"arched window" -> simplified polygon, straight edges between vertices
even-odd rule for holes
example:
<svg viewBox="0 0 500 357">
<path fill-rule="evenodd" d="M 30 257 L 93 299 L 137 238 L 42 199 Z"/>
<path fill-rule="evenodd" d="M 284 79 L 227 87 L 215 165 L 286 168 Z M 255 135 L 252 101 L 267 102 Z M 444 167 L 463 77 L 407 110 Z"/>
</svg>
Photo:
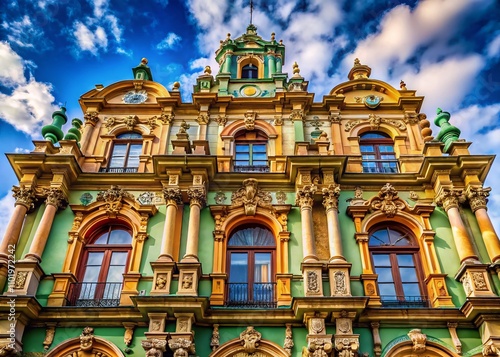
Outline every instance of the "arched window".
<svg viewBox="0 0 500 357">
<path fill-rule="evenodd" d="M 235 150 L 234 171 L 239 172 L 268 172 L 269 168 L 267 158 L 267 138 L 264 134 L 257 130 L 246 131 L 242 134 L 235 137 Z"/>
<path fill-rule="evenodd" d="M 251 63 L 248 64 L 242 67 L 241 74 L 241 78 L 246 79 L 257 79 L 258 77 L 258 67 L 255 65 Z"/>
<path fill-rule="evenodd" d="M 394 144 L 392 138 L 385 133 L 377 132 L 368 132 L 360 135 L 360 149 L 362 156 L 362 160 L 363 172 L 368 173 L 398 173 L 398 162 L 394 150 Z"/>
<path fill-rule="evenodd" d="M 112 224 L 103 227 L 95 232 L 84 249 L 82 265 L 78 275 L 80 283 L 74 284 L 72 296 L 72 303 L 76 306 L 119 306 L 123 280 L 123 274 L 127 272 L 127 266 L 131 249 L 132 237 L 131 232 L 127 227 L 117 224 Z"/>
<path fill-rule="evenodd" d="M 106 172 L 137 172 L 140 161 L 140 156 L 142 152 L 142 135 L 134 132 L 119 134 L 113 142 L 113 146 L 112 148 L 108 167 L 103 170 Z"/>
<path fill-rule="evenodd" d="M 371 255 L 374 271 L 378 276 L 378 288 L 383 306 L 389 306 L 394 304 L 398 306 L 405 306 L 424 307 L 428 306 L 423 282 L 420 259 L 418 254 L 419 248 L 409 231 L 408 232 L 400 227 L 396 227 L 378 226 L 373 229 L 369 236 L 369 248 Z"/>
<path fill-rule="evenodd" d="M 275 275 L 274 266 L 276 245 L 274 237 L 270 230 L 260 225 L 255 225 L 251 226 L 244 226 L 233 232 L 228 241 L 227 255 L 228 269 L 229 267 L 228 289 L 226 305 L 231 306 L 264 307 L 273 307 L 276 305 L 275 296 Z"/>
</svg>

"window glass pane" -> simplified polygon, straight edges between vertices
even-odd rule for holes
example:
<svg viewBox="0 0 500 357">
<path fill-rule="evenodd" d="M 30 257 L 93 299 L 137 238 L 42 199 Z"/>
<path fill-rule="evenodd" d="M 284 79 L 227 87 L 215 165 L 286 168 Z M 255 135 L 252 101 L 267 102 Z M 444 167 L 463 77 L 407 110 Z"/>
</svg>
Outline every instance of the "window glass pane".
<svg viewBox="0 0 500 357">
<path fill-rule="evenodd" d="M 418 279 L 417 277 L 415 268 L 399 268 L 401 279 L 403 283 L 408 282 L 417 282 L 418 284 Z"/>
<path fill-rule="evenodd" d="M 264 161 L 267 160 L 267 155 L 264 153 L 254 153 L 253 156 L 253 161 L 260 160 Z"/>
<path fill-rule="evenodd" d="M 250 152 L 249 147 L 249 145 L 245 144 L 237 144 L 236 147 L 236 152 L 239 153 L 248 153 Z"/>
<path fill-rule="evenodd" d="M 122 229 L 115 229 L 110 232 L 110 234 L 108 242 L 110 244 L 130 244 L 131 242 L 131 236 L 129 232 Z"/>
<path fill-rule="evenodd" d="M 393 147 L 392 145 L 379 145 L 378 148 L 379 146 L 379 151 L 382 152 L 394 152 Z"/>
<path fill-rule="evenodd" d="M 379 283 L 378 285 L 381 297 L 382 296 L 396 296 L 396 292 L 395 287 L 393 283 L 389 283 L 381 284 Z"/>
<path fill-rule="evenodd" d="M 119 139 L 142 139 L 142 135 L 138 133 L 132 132 L 127 132 L 129 133 L 124 133 L 117 136 L 116 138 Z"/>
<path fill-rule="evenodd" d="M 254 227 L 252 228 L 247 228 L 241 229 L 233 233 L 228 242 L 228 246 L 275 246 L 275 241 L 272 232 L 267 229 L 259 227 Z"/>
<path fill-rule="evenodd" d="M 253 144 L 253 152 L 256 153 L 266 153 L 266 145 L 264 144 Z"/>
<path fill-rule="evenodd" d="M 387 154 L 383 154 L 385 155 L 381 155 L 381 159 L 386 160 L 393 160 L 397 159 L 395 157 L 395 155 Z"/>
<path fill-rule="evenodd" d="M 125 266 L 127 258 L 128 252 L 113 252 L 112 255 L 110 262 L 110 265 L 113 266 L 117 266 L 117 265 L 121 266 Z"/>
<path fill-rule="evenodd" d="M 392 270 L 391 268 L 376 268 L 375 271 L 376 274 L 378 274 L 378 281 L 382 283 L 385 282 L 391 282 L 395 279 L 393 279 Z"/>
<path fill-rule="evenodd" d="M 372 145 L 361 145 L 360 148 L 361 152 L 374 152 L 374 146 Z"/>
<path fill-rule="evenodd" d="M 108 238 L 109 232 L 107 228 L 106 231 L 103 233 L 101 235 L 98 239 L 95 240 L 94 244 L 107 244 L 108 240 Z"/>
<path fill-rule="evenodd" d="M 413 267 L 414 265 L 413 255 L 411 254 L 399 254 L 397 255 L 398 265 L 401 267 Z"/>
<path fill-rule="evenodd" d="M 229 283 L 248 283 L 248 253 L 238 253 L 232 252 L 230 255 L 230 270 Z"/>
<path fill-rule="evenodd" d="M 390 260 L 390 256 L 387 254 L 373 254 L 373 258 L 374 264 L 376 267 L 390 267 L 391 265 Z"/>
<path fill-rule="evenodd" d="M 421 294 L 418 283 L 413 283 L 409 284 L 403 284 L 403 289 L 405 297 L 414 296 L 412 297 L 417 297 L 421 296 Z"/>
<path fill-rule="evenodd" d="M 110 167 L 124 167 L 124 161 L 126 153 L 127 148 L 127 144 L 115 144 L 113 148 L 112 156 L 110 162 Z"/>
<path fill-rule="evenodd" d="M 376 158 L 376 156 L 374 155 L 368 155 L 364 154 L 363 156 L 362 154 L 362 159 L 365 160 L 375 160 Z"/>
<path fill-rule="evenodd" d="M 381 245 L 385 246 L 386 245 L 390 245 L 389 235 L 387 229 L 382 229 L 375 232 L 370 235 L 369 244 L 369 245 L 374 246 Z"/>
<path fill-rule="evenodd" d="M 236 153 L 236 160 L 239 161 L 249 161 L 250 157 L 248 153 Z"/>
<path fill-rule="evenodd" d="M 87 283 L 90 282 L 97 282 L 99 277 L 99 274 L 101 266 L 100 265 L 98 266 L 87 266 L 85 272 L 83 279 L 83 282 Z"/>
<path fill-rule="evenodd" d="M 363 134 L 359 137 L 362 139 L 381 139 L 390 138 L 387 134 L 378 132 L 370 132 Z"/>
<path fill-rule="evenodd" d="M 103 255 L 104 257 L 104 252 L 90 252 L 88 255 L 87 266 L 98 265 L 98 266 L 102 265 Z"/>
<path fill-rule="evenodd" d="M 264 283 L 271 282 L 271 253 L 255 253 L 254 278 L 254 282 L 258 283 L 260 282 Z"/>
<path fill-rule="evenodd" d="M 106 281 L 107 283 L 116 282 L 122 282 L 123 280 L 123 274 L 125 271 L 125 267 L 123 266 L 119 265 L 117 266 L 110 266 L 108 272 L 107 278 Z"/>
</svg>

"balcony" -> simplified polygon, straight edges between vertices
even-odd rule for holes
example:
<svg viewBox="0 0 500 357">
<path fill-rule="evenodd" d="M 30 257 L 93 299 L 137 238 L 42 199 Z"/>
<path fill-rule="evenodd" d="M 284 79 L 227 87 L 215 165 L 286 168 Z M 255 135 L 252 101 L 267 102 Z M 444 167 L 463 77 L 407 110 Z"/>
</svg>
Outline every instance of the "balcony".
<svg viewBox="0 0 500 357">
<path fill-rule="evenodd" d="M 396 173 L 400 172 L 398 160 L 362 160 L 363 173 Z"/>
<path fill-rule="evenodd" d="M 276 308 L 277 302 L 275 297 L 276 283 L 255 283 L 251 284 L 243 283 L 228 283 L 228 292 L 225 306 L 229 307 L 246 308 Z"/>
<path fill-rule="evenodd" d="M 138 168 L 136 167 L 112 167 L 108 168 L 105 167 L 101 168 L 100 168 L 99 172 L 112 173 L 134 173 L 138 172 Z"/>
<path fill-rule="evenodd" d="M 119 306 L 122 287 L 122 282 L 110 283 L 97 283 L 91 282 L 87 283 L 83 282 L 84 283 L 71 283 L 68 297 L 70 306 L 87 307 L 114 307 Z"/>
<path fill-rule="evenodd" d="M 265 165 L 235 165 L 234 168 L 234 172 L 261 172 L 266 173 L 264 172 L 269 172 L 269 166 Z"/>
<path fill-rule="evenodd" d="M 383 307 L 394 308 L 426 308 L 430 307 L 429 301 L 426 297 L 418 296 L 391 296 L 384 295 L 380 296 L 382 305 Z"/>
</svg>

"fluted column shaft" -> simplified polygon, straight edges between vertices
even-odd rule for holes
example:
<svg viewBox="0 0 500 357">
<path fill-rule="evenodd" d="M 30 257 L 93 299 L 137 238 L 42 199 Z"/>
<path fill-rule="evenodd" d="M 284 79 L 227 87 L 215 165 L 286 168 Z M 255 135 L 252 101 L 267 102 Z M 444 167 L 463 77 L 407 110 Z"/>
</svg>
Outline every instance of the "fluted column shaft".
<svg viewBox="0 0 500 357">
<path fill-rule="evenodd" d="M 467 260 L 478 260 L 477 254 L 476 254 L 464 224 L 461 218 L 459 210 L 459 204 L 465 200 L 465 198 L 462 191 L 445 189 L 436 198 L 436 203 L 440 206 L 444 208 L 447 213 L 452 230 L 452 234 L 454 239 L 455 244 L 461 263 Z"/>
<path fill-rule="evenodd" d="M 345 262 L 343 255 L 339 221 L 338 216 L 338 198 L 340 194 L 340 187 L 337 185 L 330 185 L 329 187 L 323 189 L 323 204 L 325 208 L 327 217 L 328 236 L 329 240 L 330 262 L 339 260 Z"/>
<path fill-rule="evenodd" d="M 188 196 L 190 200 L 190 213 L 188 229 L 186 252 L 182 260 L 185 261 L 190 260 L 199 261 L 198 256 L 199 237 L 200 225 L 200 216 L 201 208 L 205 205 L 206 199 L 206 195 L 204 187 L 196 187 L 188 190 Z"/>
<path fill-rule="evenodd" d="M 86 154 L 87 149 L 89 145 L 90 139 L 92 135 L 95 126 L 98 121 L 99 121 L 98 112 L 87 112 L 84 116 L 84 125 L 81 139 L 80 140 L 82 153 Z"/>
<path fill-rule="evenodd" d="M 313 230 L 312 207 L 314 201 L 313 196 L 316 191 L 316 187 L 313 185 L 309 186 L 305 186 L 297 192 L 296 197 L 296 205 L 300 206 L 301 212 L 302 233 L 303 255 L 303 262 L 314 261 L 318 261 L 315 250 L 314 234 Z"/>
<path fill-rule="evenodd" d="M 57 210 L 66 206 L 67 200 L 62 190 L 55 188 L 43 189 L 47 197 L 45 201 L 46 206 L 40 222 L 36 231 L 28 253 L 26 254 L 25 259 L 41 262 L 41 257 L 43 253 Z"/>
<path fill-rule="evenodd" d="M 181 192 L 178 188 L 165 188 L 163 192 L 166 203 L 166 216 L 164 226 L 161 249 L 159 259 L 161 260 L 174 261 L 173 254 L 175 231 L 176 216 L 177 210 L 177 205 L 182 203 L 182 199 Z"/>
<path fill-rule="evenodd" d="M 487 212 L 487 198 L 491 189 L 492 188 L 476 188 L 474 189 L 468 189 L 467 195 L 472 210 L 476 217 L 487 252 L 492 262 L 496 262 L 500 261 L 500 242 L 490 218 Z"/>
</svg>

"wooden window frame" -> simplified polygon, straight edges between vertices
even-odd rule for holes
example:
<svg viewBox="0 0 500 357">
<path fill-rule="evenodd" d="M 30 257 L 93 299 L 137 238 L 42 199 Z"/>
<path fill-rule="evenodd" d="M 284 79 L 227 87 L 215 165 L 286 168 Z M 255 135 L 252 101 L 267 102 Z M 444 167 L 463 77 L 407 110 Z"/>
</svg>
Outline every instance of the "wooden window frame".
<svg viewBox="0 0 500 357">
<path fill-rule="evenodd" d="M 108 169 L 120 168 L 127 169 L 131 169 L 135 168 L 138 169 L 140 165 L 140 161 L 137 166 L 129 166 L 128 161 L 129 161 L 131 145 L 137 144 L 141 144 L 141 154 L 144 147 L 144 139 L 142 134 L 134 132 L 127 132 L 119 135 L 113 140 L 112 145 L 110 152 L 109 159 Z M 113 160 L 115 147 L 118 145 L 123 145 L 126 144 L 126 147 L 123 167 L 111 166 L 112 160 Z M 120 138 L 120 136 L 127 134 L 131 134 L 132 133 L 141 135 L 141 138 Z"/>
<path fill-rule="evenodd" d="M 371 131 L 360 135 L 359 145 L 361 155 L 374 155 L 375 159 L 370 160 L 366 160 L 362 159 L 362 163 L 365 162 L 374 162 L 376 165 L 376 173 L 387 173 L 384 169 L 383 162 L 392 162 L 391 160 L 382 158 L 382 155 L 393 155 L 395 159 L 393 159 L 396 164 L 396 174 L 399 170 L 397 163 L 396 153 L 394 150 L 394 140 L 384 133 L 380 132 Z M 363 135 L 367 135 L 368 134 L 376 134 L 386 137 L 384 138 L 371 138 L 363 139 Z M 380 146 L 392 146 L 392 152 L 380 152 Z M 364 146 L 369 146 L 369 145 L 374 147 L 374 151 L 366 152 L 362 151 L 361 147 Z M 363 172 L 366 173 L 364 165 L 363 167 Z"/>
</svg>

